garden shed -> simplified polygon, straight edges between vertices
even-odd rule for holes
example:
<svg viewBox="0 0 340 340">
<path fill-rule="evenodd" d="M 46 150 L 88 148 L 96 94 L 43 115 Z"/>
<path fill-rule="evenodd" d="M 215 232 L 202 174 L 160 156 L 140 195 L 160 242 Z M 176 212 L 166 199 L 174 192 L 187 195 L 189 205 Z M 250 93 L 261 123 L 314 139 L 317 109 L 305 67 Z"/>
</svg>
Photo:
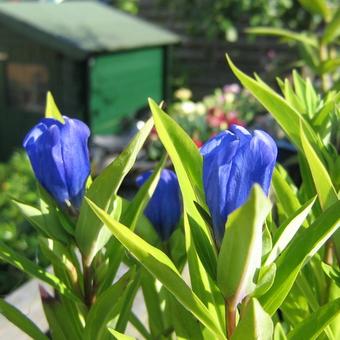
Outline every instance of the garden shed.
<svg viewBox="0 0 340 340">
<path fill-rule="evenodd" d="M 166 99 L 169 82 L 169 57 L 171 46 L 179 41 L 178 36 L 142 20 L 96 2 L 77 1 L 59 4 L 43 3 L 0 3 L 0 156 L 3 160 L 12 148 L 19 145 L 25 133 L 43 114 L 47 89 L 52 92 L 59 107 L 64 114 L 85 120 L 91 127 L 94 134 L 108 134 L 120 132 L 122 119 L 132 117 L 136 111 L 146 107 L 147 97 L 152 97 L 156 100 Z"/>
</svg>

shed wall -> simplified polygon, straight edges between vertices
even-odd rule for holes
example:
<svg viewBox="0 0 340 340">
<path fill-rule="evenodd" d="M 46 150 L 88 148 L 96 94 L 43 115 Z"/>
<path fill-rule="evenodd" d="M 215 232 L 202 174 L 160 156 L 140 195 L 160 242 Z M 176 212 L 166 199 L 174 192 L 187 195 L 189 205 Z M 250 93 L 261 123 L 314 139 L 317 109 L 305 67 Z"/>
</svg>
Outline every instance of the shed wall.
<svg viewBox="0 0 340 340">
<path fill-rule="evenodd" d="M 84 77 L 85 64 L 74 61 L 25 37 L 10 30 L 0 24 L 0 54 L 5 57 L 0 62 L 0 159 L 4 160 L 16 147 L 20 146 L 23 138 L 27 132 L 44 114 L 43 110 L 35 111 L 28 111 L 15 108 L 9 103 L 9 90 L 7 78 L 8 63 L 29 64 L 37 64 L 46 67 L 48 74 L 48 88 L 53 94 L 60 110 L 66 115 L 75 116 L 82 116 L 85 111 L 85 99 L 83 103 L 81 98 L 85 98 Z"/>
</svg>

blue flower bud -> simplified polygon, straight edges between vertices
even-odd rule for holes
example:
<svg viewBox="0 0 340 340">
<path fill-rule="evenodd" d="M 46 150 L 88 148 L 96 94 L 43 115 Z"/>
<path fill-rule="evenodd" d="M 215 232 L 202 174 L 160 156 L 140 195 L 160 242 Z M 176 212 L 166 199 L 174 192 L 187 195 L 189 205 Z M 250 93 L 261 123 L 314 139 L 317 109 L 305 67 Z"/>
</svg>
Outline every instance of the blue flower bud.
<svg viewBox="0 0 340 340">
<path fill-rule="evenodd" d="M 232 125 L 229 130 L 220 133 L 208 141 L 201 149 L 201 153 L 203 157 L 203 184 L 206 197 L 206 201 L 212 217 L 213 227 L 216 241 L 219 245 L 223 238 L 225 226 L 228 215 L 243 204 L 247 199 L 253 185 L 257 183 L 261 186 L 264 192 L 268 195 L 269 189 L 277 155 L 277 147 L 273 139 L 264 131 L 256 130 L 251 134 L 243 127 L 236 125 Z"/>
<path fill-rule="evenodd" d="M 162 241 L 167 241 L 177 225 L 180 219 L 182 207 L 180 197 L 180 191 L 177 176 L 173 171 L 165 169 L 162 170 L 158 184 L 144 212 L 146 216 L 150 221 L 158 234 Z M 153 171 L 149 171 L 137 177 L 136 182 L 139 187 L 149 178 Z"/>
<path fill-rule="evenodd" d="M 26 136 L 24 140 L 23 145 L 26 150 L 36 177 L 40 183 L 51 195 L 60 204 L 64 206 L 67 202 L 73 204 L 71 205 L 79 209 L 84 193 L 86 181 L 90 172 L 90 165 L 88 145 L 88 140 L 90 133 L 89 128 L 81 121 L 64 117 L 65 122 L 64 124 L 57 120 L 49 118 L 43 118 Z"/>
</svg>

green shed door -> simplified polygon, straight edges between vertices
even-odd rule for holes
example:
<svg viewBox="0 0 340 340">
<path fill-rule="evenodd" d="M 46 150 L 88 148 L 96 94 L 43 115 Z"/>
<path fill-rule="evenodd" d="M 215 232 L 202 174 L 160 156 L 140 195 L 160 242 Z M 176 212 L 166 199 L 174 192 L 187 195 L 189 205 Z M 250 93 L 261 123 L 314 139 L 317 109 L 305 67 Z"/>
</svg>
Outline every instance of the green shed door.
<svg viewBox="0 0 340 340">
<path fill-rule="evenodd" d="M 121 131 L 121 118 L 132 117 L 136 111 L 147 106 L 147 98 L 151 97 L 157 101 L 161 101 L 163 94 L 163 49 L 160 47 L 150 49 L 129 51 L 122 53 L 117 53 L 110 55 L 96 57 L 90 66 L 90 115 L 91 127 L 94 134 L 109 134 Z"/>
</svg>

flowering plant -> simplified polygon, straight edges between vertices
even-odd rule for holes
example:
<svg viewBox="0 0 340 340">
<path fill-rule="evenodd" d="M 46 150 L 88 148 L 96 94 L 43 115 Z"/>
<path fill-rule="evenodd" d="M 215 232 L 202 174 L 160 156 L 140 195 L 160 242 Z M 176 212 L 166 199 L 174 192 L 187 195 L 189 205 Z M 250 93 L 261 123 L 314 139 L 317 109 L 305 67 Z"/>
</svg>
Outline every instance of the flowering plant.
<svg viewBox="0 0 340 340">
<path fill-rule="evenodd" d="M 276 163 L 277 148 L 271 137 L 263 131 L 250 132 L 240 125 L 234 125 L 214 136 L 199 149 L 182 128 L 153 101 L 149 100 L 152 116 L 120 155 L 95 179 L 88 178 L 87 128 L 80 122 L 61 116 L 50 96 L 45 119 L 29 133 L 23 145 L 34 152 L 31 162 L 39 184 L 40 208 L 16 201 L 24 214 L 40 233 L 42 247 L 53 267 L 53 275 L 0 242 L 0 255 L 2 259 L 47 283 L 54 289 L 53 294 L 41 287 L 41 298 L 53 339 L 127 339 L 126 328 L 130 322 L 145 339 L 171 338 L 200 339 L 314 339 L 320 336 L 332 339 L 339 337 L 340 290 L 339 251 L 340 210 L 338 173 L 340 157 L 331 143 L 328 116 L 338 117 L 339 93 L 330 93 L 322 99 L 307 86 L 294 89 L 286 81 L 282 97 L 259 78 L 253 79 L 243 73 L 228 59 L 230 67 L 241 82 L 273 116 L 298 150 L 300 168 L 303 181 L 301 187 L 296 187 L 284 169 Z M 165 155 L 153 171 L 141 176 L 137 181 L 140 187 L 132 201 L 123 200 L 118 191 L 154 125 L 158 135 L 173 164 L 174 172 L 164 169 Z M 47 339 L 43 332 L 24 315 L 4 300 L 0 300 L 1 312 L 34 339 Z M 143 292 L 148 318 L 148 326 L 144 325 L 132 307 L 138 289 Z M 121 278 L 116 274 L 121 263 L 126 270 Z M 302 97 L 308 103 L 309 111 L 302 110 Z M 273 204 L 268 196 L 270 185 L 273 189 Z"/>
</svg>

